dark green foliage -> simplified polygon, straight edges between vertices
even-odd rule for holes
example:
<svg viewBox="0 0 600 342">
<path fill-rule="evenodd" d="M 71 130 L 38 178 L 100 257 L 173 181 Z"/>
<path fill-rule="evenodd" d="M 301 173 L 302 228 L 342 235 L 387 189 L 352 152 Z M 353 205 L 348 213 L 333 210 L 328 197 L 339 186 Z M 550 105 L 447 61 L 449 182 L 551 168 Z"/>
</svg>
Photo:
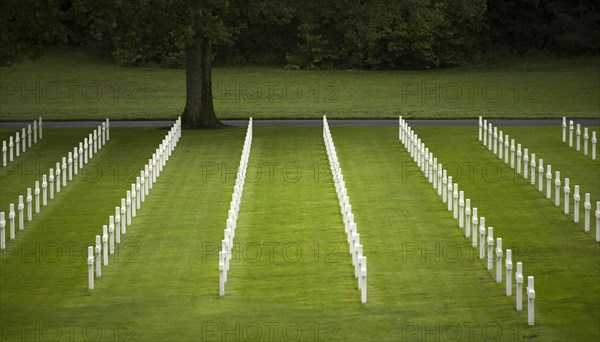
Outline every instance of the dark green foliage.
<svg viewBox="0 0 600 342">
<path fill-rule="evenodd" d="M 495 46 L 507 46 L 511 52 L 522 53 L 532 49 L 542 49 L 568 53 L 596 53 L 600 51 L 600 4 L 594 0 L 576 0 L 572 1 L 558 0 L 490 0 L 488 3 L 487 18 L 490 36 Z"/>
<path fill-rule="evenodd" d="M 600 49 L 600 4 L 594 0 L 389 0 L 375 1 L 353 0 L 308 1 L 302 0 L 271 1 L 223 0 L 205 0 L 193 3 L 182 0 L 151 1 L 147 0 L 108 0 L 104 1 L 82 0 L 7 0 L 0 3 L 0 44 L 1 48 L 0 63 L 7 65 L 37 54 L 43 45 L 59 43 L 87 47 L 97 54 L 112 56 L 120 65 L 157 65 L 180 68 L 184 66 L 185 48 L 197 33 L 212 37 L 215 62 L 221 65 L 286 65 L 290 68 L 328 69 L 339 68 L 378 69 L 417 69 L 460 65 L 479 60 L 485 52 L 503 50 L 519 54 L 532 50 L 558 51 L 564 53 L 597 53 Z"/>
<path fill-rule="evenodd" d="M 105 1 L 100 3 L 88 0 L 75 0 L 78 18 L 88 18 L 89 33 L 85 44 L 96 46 L 101 42 L 108 47 L 112 47 L 112 54 L 117 63 L 123 65 L 141 65 L 156 64 L 168 67 L 183 67 L 185 55 L 184 50 L 192 41 L 193 37 L 197 34 L 211 38 L 215 47 L 214 51 L 218 61 L 224 61 L 234 64 L 244 64 L 250 62 L 257 62 L 257 56 L 268 55 L 272 61 L 282 62 L 284 54 L 282 48 L 294 43 L 283 42 L 284 35 L 277 36 L 279 26 L 289 22 L 288 9 L 284 1 L 271 6 L 268 2 L 226 1 L 216 0 L 199 2 L 197 6 L 191 6 L 184 0 L 174 0 L 155 2 L 143 0 L 133 1 Z M 295 31 L 288 28 L 287 31 L 294 35 Z"/>
<path fill-rule="evenodd" d="M 461 64 L 472 59 L 478 55 L 478 33 L 482 30 L 485 10 L 485 1 L 479 0 L 423 2 L 414 0 L 369 2 L 365 1 L 341 0 L 324 5 L 312 3 L 304 6 L 299 14 L 302 23 L 299 27 L 300 46 L 287 57 L 290 64 L 308 68 L 407 68 L 426 68 Z"/>
<path fill-rule="evenodd" d="M 20 61 L 27 57 L 36 57 L 41 53 L 40 46 L 57 42 L 66 42 L 67 36 L 67 29 L 63 23 L 70 6 L 70 2 L 65 0 L 2 0 L 0 4 L 0 66 L 6 66 Z"/>
<path fill-rule="evenodd" d="M 279 25 L 259 23 L 245 23 L 236 34 L 235 44 L 217 44 L 215 47 L 215 62 L 221 65 L 243 65 L 247 64 L 256 65 L 283 65 L 287 63 L 286 52 L 294 49 L 298 45 L 297 32 L 298 20 L 295 18 L 288 23 Z"/>
</svg>

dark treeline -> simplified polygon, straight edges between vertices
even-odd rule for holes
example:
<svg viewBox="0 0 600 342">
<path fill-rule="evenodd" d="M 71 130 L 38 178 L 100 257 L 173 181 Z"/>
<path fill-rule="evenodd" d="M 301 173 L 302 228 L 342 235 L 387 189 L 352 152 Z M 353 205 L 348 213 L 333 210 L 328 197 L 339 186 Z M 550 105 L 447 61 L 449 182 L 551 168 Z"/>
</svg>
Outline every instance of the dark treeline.
<svg viewBox="0 0 600 342">
<path fill-rule="evenodd" d="M 510 52 L 520 54 L 532 49 L 544 50 L 569 54 L 596 53 L 600 51 L 600 2 L 595 0 L 491 0 L 487 3 L 486 20 L 487 29 L 483 32 L 489 37 L 489 43 L 495 47 L 507 48 Z"/>
<path fill-rule="evenodd" d="M 215 17 L 226 12 L 226 17 L 220 18 L 223 29 L 214 41 L 213 51 L 216 63 L 223 65 L 263 64 L 302 68 L 414 69 L 455 66 L 476 62 L 497 54 L 521 54 L 534 50 L 563 54 L 579 54 L 598 53 L 600 49 L 600 1 L 589 0 L 380 0 L 278 1 L 274 11 L 264 8 L 257 12 L 248 0 L 221 0 L 228 9 L 213 10 Z M 180 29 L 175 27 L 183 19 L 169 14 L 170 6 L 181 6 L 182 2 L 169 0 L 161 1 L 26 0 L 14 1 L 8 0 L 0 4 L 2 64 L 9 64 L 31 54 L 32 48 L 50 44 L 60 44 L 85 47 L 98 54 L 111 56 L 120 65 L 159 65 L 169 67 L 182 67 L 185 61 Z"/>
</svg>

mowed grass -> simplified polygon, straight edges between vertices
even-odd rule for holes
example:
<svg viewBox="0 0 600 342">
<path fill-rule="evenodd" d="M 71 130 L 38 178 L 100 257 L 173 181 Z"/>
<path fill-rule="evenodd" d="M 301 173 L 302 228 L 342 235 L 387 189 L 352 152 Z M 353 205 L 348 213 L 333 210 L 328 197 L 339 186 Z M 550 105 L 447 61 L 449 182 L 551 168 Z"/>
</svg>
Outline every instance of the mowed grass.
<svg viewBox="0 0 600 342">
<path fill-rule="evenodd" d="M 508 167 L 478 142 L 476 128 L 427 128 L 417 127 L 416 131 L 440 162 L 447 166 L 467 198 L 471 198 L 472 205 L 479 208 L 479 215 L 486 217 L 486 226 L 494 226 L 494 237 L 503 237 L 503 247 L 513 249 L 513 261 L 523 261 L 524 275 L 534 275 L 536 288 L 536 324 L 540 338 L 544 340 L 598 340 L 597 322 L 600 318 L 600 290 L 599 280 L 600 246 L 595 241 L 594 201 L 591 217 L 591 232 L 583 233 L 583 202 L 580 209 L 580 224 L 572 222 L 572 202 L 571 198 L 571 216 L 563 215 L 563 199 L 561 195 L 561 206 L 557 208 L 545 196 L 545 186 L 542 194 L 525 182 Z M 525 142 L 561 166 L 570 162 L 574 152 L 559 148 L 552 141 L 556 138 L 557 128 L 510 127 L 509 131 L 521 132 Z M 600 162 L 581 158 L 568 167 L 561 167 L 590 191 L 593 199 L 597 199 L 600 192 L 599 180 Z"/>
<path fill-rule="evenodd" d="M 397 139 L 397 128 L 331 128 L 369 265 L 369 302 L 361 305 L 352 268 L 320 128 L 256 127 L 236 236 L 236 245 L 225 296 L 218 297 L 218 256 L 244 136 L 245 128 L 195 132 L 186 131 L 167 165 L 126 235 L 93 291 L 88 291 L 85 249 L 99 232 L 133 180 L 126 171 L 116 182 L 111 173 L 92 183 L 79 177 L 10 242 L 0 264 L 2 332 L 7 340 L 20 340 L 26 328 L 37 329 L 38 336 L 59 330 L 65 338 L 70 325 L 77 340 L 91 339 L 98 330 L 103 340 L 134 338 L 146 341 L 316 340 L 381 341 L 451 339 L 460 334 L 459 340 L 594 340 L 598 338 L 598 247 L 591 236 L 584 234 L 534 190 L 513 184 L 512 178 L 489 184 L 477 178 L 463 187 L 505 243 L 524 264 L 525 275 L 536 275 L 536 327 L 526 327 L 526 312 L 514 311 L 514 297 L 506 298 L 503 284 L 495 284 L 494 274 L 487 272 L 429 184 L 410 171 L 415 166 Z M 93 161 L 108 170 L 115 164 L 135 163 L 137 174 L 166 131 L 154 129 L 114 129 L 110 142 Z M 494 157 L 472 137 L 475 128 L 435 128 L 417 129 L 431 149 L 443 162 L 471 160 L 486 161 Z M 461 139 L 448 137 L 462 129 Z M 63 253 L 57 261 L 56 250 Z"/>
<path fill-rule="evenodd" d="M 68 157 L 69 152 L 73 153 L 73 148 L 79 145 L 94 130 L 89 128 L 63 129 L 47 128 L 43 130 L 43 138 L 34 144 L 18 157 L 15 152 L 13 162 L 8 162 L 6 167 L 0 167 L 0 184 L 2 188 L 0 195 L 0 210 L 8 212 L 10 203 L 14 203 L 16 209 L 18 202 L 18 196 L 22 195 L 26 198 L 28 188 L 32 188 L 32 194 L 35 187 L 35 181 L 39 181 L 41 189 L 43 175 L 47 175 L 48 187 L 48 199 L 49 197 L 49 169 L 56 171 L 57 161 L 62 167 L 62 157 Z M 116 180 L 127 171 L 123 169 L 129 165 L 117 164 L 106 166 L 97 164 L 97 154 L 90 162 L 76 177 L 74 174 L 75 179 L 82 179 L 92 184 L 102 177 Z M 116 153 L 111 147 L 113 142 L 126 138 L 127 134 L 125 129 L 113 128 L 111 132 L 114 132 L 105 148 L 99 151 L 98 156 L 105 153 L 105 149 Z M 0 133 L 4 139 L 6 133 L 14 135 L 13 131 L 2 129 Z M 142 145 L 147 143 L 146 138 L 138 143 Z M 57 194 L 57 198 L 61 198 L 61 194 Z M 132 140 L 131 145 L 136 143 Z M 70 190 L 68 186 L 65 191 Z M 40 201 L 42 196 L 40 192 Z"/>
<path fill-rule="evenodd" d="M 215 67 L 213 71 L 213 89 L 217 114 L 221 119 L 229 119 L 318 118 L 325 114 L 330 118 L 395 118 L 399 115 L 409 118 L 471 118 L 483 115 L 489 118 L 554 118 L 565 116 L 583 118 L 597 118 L 600 112 L 600 82 L 597 76 L 600 70 L 597 56 L 571 58 L 539 57 L 517 58 L 491 65 L 421 71 L 371 71 L 349 70 L 325 71 L 302 71 L 286 70 L 282 67 Z M 153 67 L 132 68 L 115 66 L 110 60 L 92 57 L 76 49 L 49 50 L 38 60 L 24 62 L 8 68 L 0 68 L 1 96 L 0 121 L 30 120 L 42 116 L 47 120 L 90 120 L 100 116 L 115 119 L 175 119 L 182 112 L 185 102 L 185 71 Z"/>
<path fill-rule="evenodd" d="M 18 132 L 20 136 L 21 134 L 21 129 L 17 129 L 8 128 L 4 129 L 1 129 L 0 132 L 0 140 L 8 142 L 7 143 L 7 148 L 8 146 L 9 140 L 11 136 L 13 137 L 13 141 L 16 145 L 16 140 L 15 142 L 16 136 L 14 135 Z"/>
<path fill-rule="evenodd" d="M 600 159 L 600 150 L 597 150 L 597 160 L 591 160 L 591 131 L 600 132 L 600 126 L 589 126 L 588 156 L 583 154 L 583 132 L 581 136 L 581 151 L 576 151 L 576 140 L 575 135 L 572 149 L 568 144 L 568 131 L 566 143 L 562 143 L 562 127 L 539 127 L 535 129 L 535 134 L 532 134 L 529 127 L 499 127 L 505 134 L 509 134 L 510 139 L 515 139 L 515 146 L 520 143 L 523 150 L 528 147 L 531 159 L 531 152 L 536 154 L 536 164 L 540 158 L 544 160 L 544 197 L 546 193 L 546 176 L 547 166 L 551 164 L 553 184 L 552 192 L 554 196 L 554 179 L 556 171 L 561 171 L 561 192 L 564 185 L 564 177 L 570 178 L 571 198 L 573 195 L 575 185 L 580 185 L 580 193 L 583 200 L 585 192 L 589 192 L 594 203 L 600 199 L 600 177 L 599 173 Z M 478 138 L 478 131 L 474 135 L 471 129 L 472 137 Z M 565 202 L 561 196 L 561 203 Z M 554 197 L 551 198 L 554 204 Z"/>
<path fill-rule="evenodd" d="M 84 327 L 98 326 L 104 339 L 125 338 L 129 336 L 143 336 L 142 340 L 170 340 L 169 335 L 156 334 L 154 330 L 165 331 L 165 320 L 172 322 L 180 330 L 189 317 L 180 304 L 187 303 L 201 309 L 203 304 L 191 300 L 199 294 L 199 288 L 191 283 L 207 285 L 205 299 L 217 291 L 207 272 L 194 271 L 189 268 L 211 264 L 201 262 L 203 242 L 220 241 L 222 232 L 208 228 L 221 227 L 227 212 L 222 210 L 230 196 L 230 184 L 221 181 L 203 182 L 202 165 L 216 160 L 234 163 L 239 156 L 239 146 L 244 133 L 239 130 L 212 131 L 193 139 L 176 151 L 177 159 L 169 164 L 127 233 L 115 255 L 110 257 L 110 265 L 103 268 L 103 277 L 97 280 L 95 292 L 88 292 L 85 260 L 87 246 L 95 244 L 95 234 L 101 234 L 102 229 L 137 175 L 160 142 L 167 130 L 149 129 L 112 129 L 110 142 L 94 159 L 95 167 L 88 166 L 90 170 L 102 170 L 103 176 L 92 182 L 80 177 L 28 223 L 24 232 L 17 232 L 17 240 L 7 242 L 7 249 L 3 254 L 0 276 L 1 286 L 3 333 L 8 340 L 21 339 L 21 326 L 53 327 L 55 323 L 60 327 L 74 322 L 81 328 L 76 331 L 76 340 L 86 339 Z M 159 273 L 168 277 L 156 280 L 156 272 L 138 272 L 152 264 L 156 260 L 162 260 Z M 21 188 L 21 184 L 5 182 L 2 190 L 12 187 Z M 169 306 L 170 298 L 175 299 L 176 306 Z M 137 332 L 142 326 L 145 334 Z M 176 265 L 176 261 L 189 266 Z M 206 195 L 198 196 L 204 189 Z M 201 150 L 205 158 L 198 156 Z M 62 129 L 64 135 L 70 130 Z"/>
</svg>

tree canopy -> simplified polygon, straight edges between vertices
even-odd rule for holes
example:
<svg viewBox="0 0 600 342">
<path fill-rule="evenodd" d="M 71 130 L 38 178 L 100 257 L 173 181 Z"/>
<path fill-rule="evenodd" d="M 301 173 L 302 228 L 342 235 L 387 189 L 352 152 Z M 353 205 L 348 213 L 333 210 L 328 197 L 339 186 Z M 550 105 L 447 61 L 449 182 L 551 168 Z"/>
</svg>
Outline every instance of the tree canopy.
<svg viewBox="0 0 600 342">
<path fill-rule="evenodd" d="M 154 1 L 146 0 L 5 0 L 0 5 L 0 18 L 2 22 L 0 63 L 5 65 L 17 62 L 26 56 L 37 55 L 40 46 L 56 43 L 90 47 L 99 53 L 110 55 L 121 65 L 139 65 L 156 64 L 169 67 L 183 67 L 185 63 L 185 47 L 191 43 L 196 32 L 210 36 L 214 44 L 213 53 L 218 64 L 265 64 L 286 65 L 291 68 L 363 68 L 368 69 L 391 68 L 425 68 L 465 64 L 480 58 L 490 49 L 502 48 L 515 53 L 523 53 L 530 49 L 543 49 L 565 53 L 596 53 L 600 51 L 600 5 L 594 0 L 386 0 L 379 1 L 349 0 L 314 1 L 290 0 L 286 1 L 210 0 L 195 1 L 177 0 Z"/>
<path fill-rule="evenodd" d="M 0 65 L 9 65 L 29 56 L 35 57 L 43 45 L 60 43 L 91 48 L 101 54 L 109 55 L 120 65 L 160 65 L 168 67 L 186 67 L 186 105 L 182 115 L 186 128 L 221 127 L 213 108 L 211 71 L 213 60 L 230 64 L 258 63 L 263 64 L 278 64 L 297 69 L 323 69 L 346 68 L 369 69 L 417 69 L 455 66 L 476 61 L 494 49 L 506 49 L 511 52 L 522 53 L 532 48 L 572 53 L 600 52 L 600 5 L 594 0 L 394 0 L 331 0 L 327 1 L 305 0 L 101 0 L 6 0 L 0 3 Z"/>
</svg>

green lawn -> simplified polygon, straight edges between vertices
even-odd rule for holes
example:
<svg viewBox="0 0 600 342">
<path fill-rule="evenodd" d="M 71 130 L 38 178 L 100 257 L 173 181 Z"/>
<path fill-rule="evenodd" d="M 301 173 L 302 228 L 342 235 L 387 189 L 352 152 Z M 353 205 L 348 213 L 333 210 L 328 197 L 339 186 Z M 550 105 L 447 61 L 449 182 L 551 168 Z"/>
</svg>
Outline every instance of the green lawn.
<svg viewBox="0 0 600 342">
<path fill-rule="evenodd" d="M 421 71 L 365 71 L 349 70 L 327 71 L 293 71 L 278 67 L 218 67 L 213 70 L 213 88 L 217 113 L 221 119 L 240 119 L 252 116 L 257 119 L 280 118 L 320 118 L 324 113 L 330 118 L 396 118 L 399 114 L 409 118 L 472 118 L 481 115 L 490 118 L 557 118 L 565 115 L 572 118 L 597 118 L 600 112 L 600 66 L 597 56 L 570 58 L 539 57 L 517 58 L 495 65 Z M 182 112 L 185 100 L 185 71 L 152 67 L 129 68 L 115 66 L 112 62 L 89 56 L 77 50 L 50 50 L 40 60 L 24 62 L 9 68 L 0 68 L 0 121 L 30 120 L 42 115 L 45 120 L 91 120 L 101 116 L 116 119 L 174 119 Z"/>
<path fill-rule="evenodd" d="M 574 224 L 542 196 L 528 186 L 514 182 L 514 176 L 504 164 L 497 164 L 492 154 L 477 142 L 476 128 L 436 127 L 418 127 L 414 129 L 438 159 L 448 167 L 454 178 L 462 174 L 459 187 L 479 210 L 479 215 L 486 217 L 487 226 L 494 226 L 494 236 L 503 238 L 504 248 L 513 248 L 513 261 L 523 261 L 525 275 L 534 275 L 536 279 L 536 330 L 524 330 L 525 315 L 514 312 L 514 297 L 504 297 L 504 286 L 495 284 L 495 273 L 485 272 L 485 264 L 477 259 L 466 266 L 454 261 L 457 255 L 466 255 L 471 247 L 463 247 L 468 240 L 429 184 L 423 180 L 405 150 L 399 151 L 392 142 L 397 136 L 397 128 L 333 128 L 333 135 L 345 171 L 349 191 L 354 195 L 353 208 L 356 208 L 357 221 L 376 231 L 383 231 L 382 240 L 391 240 L 387 234 L 392 231 L 399 235 L 406 229 L 405 237 L 394 241 L 405 241 L 418 245 L 417 254 L 406 259 L 407 263 L 426 265 L 427 276 L 433 267 L 440 265 L 450 274 L 443 277 L 444 281 L 430 281 L 428 286 L 417 283 L 413 274 L 406 281 L 415 282 L 416 292 L 411 296 L 419 306 L 424 303 L 417 297 L 421 290 L 434 296 L 428 303 L 444 303 L 438 310 L 445 311 L 455 308 L 461 312 L 449 316 L 460 322 L 468 322 L 470 317 L 462 315 L 481 309 L 495 311 L 496 317 L 491 320 L 503 328 L 502 340 L 528 340 L 524 336 L 535 335 L 540 340 L 593 340 L 598 338 L 597 322 L 600 317 L 599 276 L 600 248 L 594 241 L 594 233 L 585 234 L 582 227 Z M 596 162 L 592 166 L 593 174 L 586 173 L 591 164 L 575 164 L 569 170 L 592 184 L 598 182 L 597 176 L 600 172 L 600 163 Z M 476 304 L 453 307 L 456 293 L 483 295 Z M 548 140 L 555 134 L 555 130 L 527 127 L 531 136 L 537 136 L 540 142 Z M 481 173 L 485 165 L 494 165 L 503 174 L 496 182 L 490 182 L 490 177 Z M 484 325 L 489 322 L 480 312 L 474 321 Z M 423 320 L 430 323 L 435 314 L 424 313 Z M 468 168 L 474 164 L 474 177 L 469 181 Z M 434 215 L 441 215 L 432 223 L 426 223 Z M 457 274 L 457 268 L 473 268 Z M 396 253 L 388 253 L 386 257 L 401 254 L 397 247 Z M 517 335 L 511 335 L 516 326 L 520 330 Z M 404 292 L 398 291 L 396 296 L 406 296 Z M 444 258 L 445 245 L 449 256 Z M 444 317 L 442 323 L 453 319 Z M 370 245 L 365 242 L 367 252 Z"/>
<path fill-rule="evenodd" d="M 50 167 L 56 171 L 56 162 L 62 163 L 62 157 L 67 157 L 69 152 L 93 132 L 92 128 L 63 129 L 45 128 L 43 134 L 43 139 L 39 140 L 18 157 L 4 167 L 0 168 L 2 191 L 0 195 L 0 210 L 8 212 L 10 203 L 17 205 L 19 195 L 26 196 L 26 192 L 29 187 L 33 190 L 36 180 L 40 181 L 41 186 L 42 175 L 46 174 L 48 178 Z M 116 180 L 126 172 L 124 168 L 132 166 L 118 164 L 102 167 L 96 164 L 96 154 L 92 161 L 76 178 L 81 178 L 94 183 L 101 177 L 108 178 L 112 177 Z M 126 129 L 112 128 L 115 134 L 111 136 L 111 140 L 104 148 L 112 150 L 111 154 L 118 151 L 111 148 L 112 142 L 120 139 L 119 134 L 126 138 Z M 0 130 L 0 136 L 4 137 L 4 133 L 11 130 Z M 127 154 L 126 150 L 117 153 Z M 139 141 L 143 145 L 148 141 Z M 105 153 L 103 148 L 99 153 Z M 67 186 L 66 191 L 70 190 Z M 58 193 L 57 197 L 62 196 Z"/>
<path fill-rule="evenodd" d="M 7 141 L 7 145 L 11 135 L 13 138 L 13 142 L 15 138 L 15 134 L 18 132 L 20 136 L 21 134 L 21 129 L 10 129 L 6 128 L 8 129 L 1 129 L 0 132 L 0 140 L 4 141 L 5 140 Z"/>
<path fill-rule="evenodd" d="M 591 196 L 591 200 L 593 205 L 600 200 L 600 183 L 599 170 L 600 160 L 591 160 L 591 142 L 589 146 L 588 156 L 583 155 L 583 137 L 581 151 L 577 152 L 574 147 L 570 148 L 567 143 L 562 143 L 562 134 L 561 127 L 539 127 L 535 129 L 535 134 L 531 133 L 530 127 L 497 127 L 503 130 L 504 134 L 509 134 L 510 139 L 515 139 L 515 144 L 521 143 L 523 149 L 528 147 L 531 158 L 531 152 L 536 154 L 537 163 L 541 157 L 544 161 L 544 168 L 551 164 L 552 174 L 552 199 L 547 201 L 549 206 L 554 204 L 554 179 L 556 170 L 561 172 L 561 192 L 564 185 L 564 177 L 570 178 L 571 197 L 574 194 L 574 185 L 580 185 L 580 192 L 583 206 L 584 193 L 589 192 Z M 544 171 L 544 192 L 538 196 L 546 197 L 546 182 L 545 177 L 546 171 Z M 590 137 L 593 130 L 600 132 L 600 126 L 590 126 Z M 478 139 L 477 131 L 471 130 L 471 138 Z M 527 186 L 530 181 L 523 180 L 519 182 L 523 186 Z M 529 185 L 531 191 L 537 191 L 537 180 L 535 187 Z M 572 219 L 573 213 L 571 209 L 570 214 Z M 562 204 L 558 209 L 563 210 Z M 563 195 L 560 202 L 563 203 Z M 494 155 L 490 152 L 490 157 Z"/>
<path fill-rule="evenodd" d="M 477 340 L 532 341 L 597 340 L 600 315 L 600 245 L 532 188 L 514 181 L 510 170 L 498 163 L 503 177 L 492 183 L 477 175 L 471 183 L 462 179 L 459 183 L 507 247 L 514 250 L 515 261 L 524 261 L 524 274 L 536 276 L 536 327 L 528 328 L 526 311 L 514 311 L 514 297 L 506 298 L 503 284 L 497 284 L 477 256 L 429 184 L 412 171 L 414 164 L 397 139 L 397 128 L 331 128 L 369 265 L 369 303 L 361 305 L 333 184 L 330 178 L 321 127 L 256 127 L 235 241 L 236 246 L 225 297 L 218 297 L 218 254 L 244 137 L 245 128 L 205 131 L 185 131 L 178 146 L 114 256 L 93 291 L 87 290 L 87 267 L 84 253 L 135 177 L 167 131 L 151 128 L 111 129 L 111 140 L 95 158 L 89 171 L 102 169 L 102 176 L 94 180 L 80 176 L 11 241 L 0 262 L 0 315 L 3 340 L 21 340 L 26 331 L 49 341 L 58 331 L 66 341 L 70 330 L 74 340 L 92 340 L 100 330 L 99 340 L 182 341 L 290 340 L 307 341 L 393 341 L 435 339 Z M 475 128 L 418 127 L 417 131 L 442 163 L 495 163 L 494 156 L 478 143 Z M 49 153 L 24 155 L 23 163 L 53 160 L 88 130 L 48 129 L 48 140 L 37 145 Z M 556 135 L 556 128 L 528 128 L 527 132 L 538 139 L 527 142 L 558 162 L 573 152 L 543 145 Z M 9 201 L 34 181 L 21 182 L 17 174 L 11 174 L 1 183 L 0 210 L 6 210 Z M 600 164 L 580 162 L 567 169 L 591 188 L 597 186 Z"/>
</svg>

